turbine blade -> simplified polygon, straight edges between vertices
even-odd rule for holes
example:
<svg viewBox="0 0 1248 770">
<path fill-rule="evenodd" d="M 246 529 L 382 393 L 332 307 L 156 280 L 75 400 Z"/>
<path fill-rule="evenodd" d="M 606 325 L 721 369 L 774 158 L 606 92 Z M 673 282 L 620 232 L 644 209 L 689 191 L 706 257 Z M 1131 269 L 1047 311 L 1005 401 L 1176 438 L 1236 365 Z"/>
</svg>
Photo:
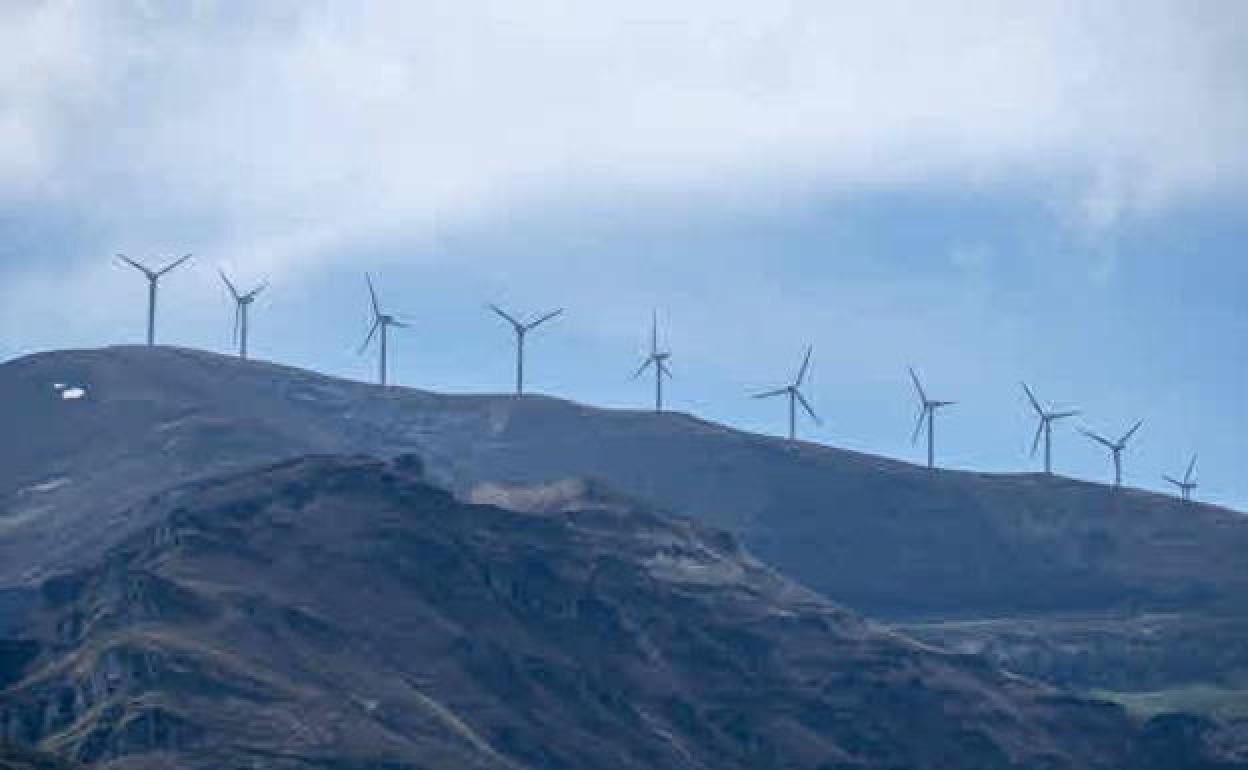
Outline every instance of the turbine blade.
<svg viewBox="0 0 1248 770">
<path fill-rule="evenodd" d="M 1144 420 L 1139 420 L 1121 439 L 1119 444 L 1124 445 L 1133 437 L 1143 424 Z"/>
<path fill-rule="evenodd" d="M 380 319 L 382 314 L 380 308 L 376 292 L 370 274 L 366 272 L 366 280 L 370 295 L 371 303 L 374 313 L 375 318 Z"/>
<path fill-rule="evenodd" d="M 813 349 L 813 345 L 808 345 L 803 361 L 794 384 L 795 387 L 803 384 L 808 370 Z"/>
<path fill-rule="evenodd" d="M 652 363 L 655 363 L 656 359 L 652 356 L 646 359 L 636 371 L 632 378 L 632 379 L 636 379 L 648 369 Z"/>
<path fill-rule="evenodd" d="M 238 343 L 241 335 L 242 307 L 236 304 L 234 316 L 233 341 L 236 345 Z"/>
<path fill-rule="evenodd" d="M 816 424 L 821 426 L 822 422 L 809 403 L 799 390 L 794 389 L 793 392 L 795 396 L 808 414 Z"/>
<path fill-rule="evenodd" d="M 1098 443 L 1110 449 L 1116 449 L 1115 445 L 1107 439 L 1100 435 L 1083 428 L 1078 428 L 1079 432 Z"/>
<path fill-rule="evenodd" d="M 247 300 L 254 300 L 259 295 L 268 289 L 270 285 L 268 280 L 263 282 L 244 297 Z"/>
<path fill-rule="evenodd" d="M 928 408 L 924 407 L 919 414 L 912 437 L 912 445 L 916 444 L 922 432 L 923 425 L 928 412 Z"/>
<path fill-rule="evenodd" d="M 1022 386 L 1031 404 L 1038 415 L 1044 418 L 1044 411 L 1035 395 L 1028 385 L 1023 381 Z"/>
<path fill-rule="evenodd" d="M 551 312 L 528 324 L 526 328 L 531 330 L 560 315 L 565 311 L 561 308 Z"/>
<path fill-rule="evenodd" d="M 218 270 L 219 274 L 236 302 L 240 301 L 242 298 L 234 285 L 230 280 L 224 271 L 225 270 L 219 268 Z"/>
<path fill-rule="evenodd" d="M 1045 420 L 1041 419 L 1038 425 L 1037 429 L 1031 450 L 1031 456 L 1034 457 L 1039 447 L 1043 433 L 1045 424 Z"/>
<path fill-rule="evenodd" d="M 514 318 L 496 305 L 490 304 L 489 306 L 494 312 L 516 328 L 522 328 L 523 326 Z"/>
<path fill-rule="evenodd" d="M 789 387 L 784 387 L 756 394 L 753 395 L 753 398 L 767 398 L 785 394 L 789 391 Z"/>
<path fill-rule="evenodd" d="M 364 342 L 360 347 L 358 352 L 361 354 L 367 349 L 378 329 L 382 326 L 382 321 L 379 316 L 374 322 Z"/>
<path fill-rule="evenodd" d="M 1179 487 L 1184 487 L 1184 482 L 1179 481 L 1168 475 L 1163 475 L 1163 479 L 1172 484 Z"/>
<path fill-rule="evenodd" d="M 673 374 L 668 367 L 665 361 L 659 359 L 658 364 L 661 372 L 670 379 L 673 378 Z"/>
<path fill-rule="evenodd" d="M 154 276 L 151 270 L 134 260 L 123 254 L 118 253 L 116 256 L 130 266 L 141 272 L 146 276 L 150 278 Z"/>
<path fill-rule="evenodd" d="M 921 402 L 926 406 L 929 402 L 926 393 L 923 388 L 915 370 L 911 367 L 909 369 L 909 373 Z"/>
<path fill-rule="evenodd" d="M 1047 416 L 1050 421 L 1061 420 L 1080 415 L 1082 413 L 1078 410 L 1072 410 L 1070 411 L 1054 413 Z"/>
<path fill-rule="evenodd" d="M 192 254 L 186 254 L 184 256 L 157 272 L 155 276 L 160 277 L 166 275 L 179 267 L 191 259 Z"/>
<path fill-rule="evenodd" d="M 652 336 L 651 343 L 652 341 L 651 354 L 655 356 L 658 352 L 657 339 L 657 310 L 653 312 L 652 325 Z"/>
<path fill-rule="evenodd" d="M 1197 456 L 1193 455 L 1188 467 L 1184 476 L 1184 483 L 1190 482 L 1197 460 Z"/>
</svg>

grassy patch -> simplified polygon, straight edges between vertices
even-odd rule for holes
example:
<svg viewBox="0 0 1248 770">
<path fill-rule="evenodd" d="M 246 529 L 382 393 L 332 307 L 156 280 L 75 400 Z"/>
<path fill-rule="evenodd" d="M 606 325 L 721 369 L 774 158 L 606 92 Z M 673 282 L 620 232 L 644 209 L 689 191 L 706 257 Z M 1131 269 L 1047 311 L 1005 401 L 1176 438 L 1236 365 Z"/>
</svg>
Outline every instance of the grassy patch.
<svg viewBox="0 0 1248 770">
<path fill-rule="evenodd" d="M 1129 692 L 1095 691 L 1091 694 L 1096 697 L 1120 703 L 1131 712 L 1144 717 L 1150 717 L 1165 713 L 1184 712 L 1205 715 L 1223 719 L 1248 719 L 1248 690 L 1230 689 L 1201 684 L 1185 686 L 1152 692 Z"/>
</svg>

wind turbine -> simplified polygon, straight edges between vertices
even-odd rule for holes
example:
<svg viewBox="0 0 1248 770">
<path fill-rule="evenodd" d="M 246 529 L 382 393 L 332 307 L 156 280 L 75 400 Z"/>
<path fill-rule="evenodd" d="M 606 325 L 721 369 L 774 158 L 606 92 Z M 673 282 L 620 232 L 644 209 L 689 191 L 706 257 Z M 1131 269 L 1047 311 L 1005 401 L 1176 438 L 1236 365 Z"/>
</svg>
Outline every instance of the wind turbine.
<svg viewBox="0 0 1248 770">
<path fill-rule="evenodd" d="M 663 412 L 663 377 L 672 377 L 666 362 L 671 358 L 671 352 L 660 352 L 658 348 L 657 323 L 657 311 L 653 317 L 651 346 L 650 353 L 634 375 L 635 380 L 650 367 L 654 365 L 655 375 L 655 413 Z"/>
<path fill-rule="evenodd" d="M 813 347 L 808 345 L 803 362 L 793 383 L 783 387 L 761 393 L 755 394 L 754 398 L 762 399 L 782 395 L 787 395 L 789 400 L 789 436 L 790 442 L 796 440 L 796 406 L 799 402 L 814 422 L 818 425 L 823 424 L 800 390 L 808 370 Z"/>
<path fill-rule="evenodd" d="M 1079 431 L 1089 438 L 1107 448 L 1112 454 L 1115 472 L 1115 479 L 1114 486 L 1119 488 L 1122 484 L 1122 455 L 1128 443 L 1142 425 L 1144 421 L 1140 420 L 1132 428 L 1117 441 L 1112 441 L 1103 436 L 1081 427 Z"/>
<path fill-rule="evenodd" d="M 516 348 L 517 355 L 516 366 L 516 395 L 522 395 L 524 382 L 524 345 L 527 333 L 548 321 L 560 315 L 564 312 L 562 308 L 550 312 L 530 322 L 523 323 L 504 311 L 496 305 L 490 304 L 490 308 L 513 327 L 517 339 Z"/>
<path fill-rule="evenodd" d="M 1167 475 L 1163 476 L 1166 481 L 1175 486 L 1180 490 L 1181 498 L 1184 502 L 1190 502 L 1192 498 L 1192 491 L 1199 486 L 1192 478 L 1197 459 L 1194 454 L 1181 481 L 1173 478 Z"/>
<path fill-rule="evenodd" d="M 1039 422 L 1033 443 L 1031 453 L 1034 457 L 1043 436 L 1045 448 L 1045 474 L 1052 474 L 1052 426 L 1054 422 L 1081 414 L 1078 410 L 1059 412 L 1046 410 L 1042 408 L 1038 399 L 1026 383 L 1021 384 L 1039 418 Z"/>
<path fill-rule="evenodd" d="M 152 347 L 155 343 L 155 333 L 158 286 L 160 279 L 186 262 L 192 257 L 190 253 L 158 270 L 153 270 L 123 254 L 115 255 L 125 263 L 139 271 L 146 277 L 149 283 L 147 345 Z"/>
<path fill-rule="evenodd" d="M 358 351 L 362 354 L 367 348 L 380 328 L 380 356 L 379 381 L 382 386 L 387 386 L 388 365 L 387 361 L 388 353 L 388 332 L 390 327 L 407 328 L 410 324 L 397 320 L 394 316 L 382 313 L 375 289 L 370 275 L 366 273 L 366 279 L 369 291 L 374 319 L 368 335 Z"/>
<path fill-rule="evenodd" d="M 255 300 L 268 286 L 267 281 L 245 294 L 241 294 L 223 270 L 219 269 L 220 275 L 228 289 L 235 303 L 235 313 L 233 337 L 235 343 L 239 345 L 239 356 L 244 360 L 248 358 L 249 309 Z"/>
<path fill-rule="evenodd" d="M 917 442 L 925 426 L 927 434 L 927 465 L 930 469 L 935 467 L 934 435 L 935 417 L 938 410 L 956 404 L 952 401 L 942 401 L 929 399 L 914 369 L 910 367 L 909 372 L 917 393 L 920 402 L 921 408 L 912 438 L 912 444 Z"/>
</svg>

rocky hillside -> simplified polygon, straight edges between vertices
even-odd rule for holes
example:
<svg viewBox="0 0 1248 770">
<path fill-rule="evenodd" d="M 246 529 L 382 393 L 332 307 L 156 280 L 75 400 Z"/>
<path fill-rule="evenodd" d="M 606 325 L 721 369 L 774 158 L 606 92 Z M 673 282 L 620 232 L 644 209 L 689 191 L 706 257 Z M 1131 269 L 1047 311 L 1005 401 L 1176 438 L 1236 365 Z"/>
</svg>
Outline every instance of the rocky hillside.
<svg viewBox="0 0 1248 770">
<path fill-rule="evenodd" d="M 439 482 L 464 492 L 482 482 L 541 482 L 572 477 L 594 478 L 669 511 L 693 517 L 736 533 L 762 559 L 824 594 L 875 616 L 976 616 L 1079 611 L 1165 611 L 1233 604 L 1248 592 L 1248 517 L 1210 506 L 1187 506 L 1155 494 L 1055 478 L 932 471 L 876 457 L 747 434 L 678 414 L 599 410 L 543 397 L 444 396 L 406 389 L 385 390 L 273 365 L 175 349 L 118 348 L 36 355 L 0 366 L 0 416 L 10 429 L 0 444 L 0 585 L 28 582 L 53 569 L 71 567 L 147 521 L 133 513 L 133 504 L 172 484 L 308 453 L 422 454 Z"/>
<path fill-rule="evenodd" d="M 78 767 L 57 757 L 23 748 L 0 744 L 0 770 L 73 770 Z"/>
<path fill-rule="evenodd" d="M 149 522 L 90 565 L 47 582 L 22 624 L 35 648 L 0 695 L 0 736 L 100 767 L 437 769 L 535 770 L 539 768 L 785 770 L 954 770 L 1214 768 L 1219 747 L 1207 725 L 1156 723 L 1140 728 L 1117 707 L 1074 698 L 995 670 L 981 658 L 940 652 L 875 627 L 752 560 L 729 535 L 639 509 L 617 496 L 600 500 L 594 485 L 572 484 L 537 490 L 498 486 L 481 494 L 515 509 L 462 502 L 426 481 L 418 460 L 315 457 L 179 487 L 140 503 L 126 517 Z"/>
</svg>

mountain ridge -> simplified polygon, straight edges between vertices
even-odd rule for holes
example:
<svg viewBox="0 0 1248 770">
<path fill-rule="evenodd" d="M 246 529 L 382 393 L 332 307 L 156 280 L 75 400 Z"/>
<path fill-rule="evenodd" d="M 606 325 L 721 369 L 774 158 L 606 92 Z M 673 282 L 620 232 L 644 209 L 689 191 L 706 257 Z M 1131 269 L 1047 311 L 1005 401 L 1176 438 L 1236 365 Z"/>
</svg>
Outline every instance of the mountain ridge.
<svg viewBox="0 0 1248 770">
<path fill-rule="evenodd" d="M 953 467 L 928 468 L 917 461 L 798 438 L 788 439 L 776 434 L 752 431 L 675 408 L 665 408 L 661 413 L 647 407 L 604 406 L 585 403 L 572 398 L 538 392 L 527 392 L 520 396 L 507 392 L 450 392 L 392 383 L 386 386 L 308 368 L 259 358 L 239 359 L 236 355 L 199 349 L 165 345 L 147 346 L 132 344 L 52 350 L 29 353 L 0 363 L 0 367 L 66 358 L 107 356 L 111 354 L 150 353 L 179 355 L 191 360 L 205 359 L 225 365 L 233 364 L 264 369 L 294 377 L 311 377 L 366 392 L 376 397 L 402 397 L 406 395 L 435 400 L 493 402 L 522 401 L 537 404 L 545 402 L 574 410 L 671 422 L 674 426 L 687 422 L 687 427 L 712 432 L 721 432 L 755 440 L 797 453 L 822 451 L 859 459 L 864 462 L 944 475 L 992 479 L 1023 480 L 1056 480 L 1106 490 L 1114 489 L 1113 485 L 1099 481 L 1037 471 L 998 471 Z M 1175 503 L 1182 502 L 1177 496 L 1153 489 L 1126 484 L 1120 489 L 1125 493 L 1157 498 Z M 1243 515 L 1248 514 L 1226 505 L 1194 499 L 1189 505 Z"/>
<path fill-rule="evenodd" d="M 544 396 L 456 396 L 354 383 L 284 366 L 180 349 L 128 347 L 43 354 L 0 365 L 0 407 L 18 439 L 0 446 L 0 533 L 11 533 L 10 548 L 0 545 L 0 587 L 39 575 L 27 553 L 53 554 L 43 563 L 65 565 L 134 523 L 115 519 L 127 505 L 172 483 L 292 456 L 317 453 L 422 454 L 437 481 L 464 494 L 481 482 L 548 482 L 571 477 L 590 478 L 658 507 L 736 532 L 763 558 L 807 585 L 874 615 L 946 615 L 970 606 L 973 613 L 1079 610 L 1134 606 L 1164 609 L 1229 601 L 1248 587 L 1248 568 L 1239 564 L 1238 553 L 1248 548 L 1248 518 L 1227 509 L 1057 477 L 932 470 L 872 455 L 749 434 L 692 417 L 628 410 L 602 410 Z M 86 387 L 84 398 L 65 402 L 52 386 L 65 382 Z"/>
<path fill-rule="evenodd" d="M 819 593 L 944 648 L 980 652 L 1002 667 L 1083 692 L 1218 685 L 1233 693 L 1248 671 L 1220 642 L 1248 634 L 1248 567 L 1239 556 L 1248 546 L 1243 516 L 1230 510 L 1066 479 L 937 471 L 843 450 L 747 434 L 692 417 L 628 410 L 601 410 L 543 396 L 451 396 L 355 383 L 289 367 L 181 349 L 129 347 L 45 354 L 0 365 L 0 414 L 11 429 L 0 443 L 0 628 L 8 627 L 38 598 L 33 586 L 93 563 L 118 542 L 154 523 L 142 503 L 168 489 L 309 455 L 396 457 L 418 453 L 430 479 L 465 500 L 547 512 L 587 504 L 678 515 L 733 534 L 749 553 Z M 1160 613 L 1172 618 L 1159 636 L 1147 619 Z M 1088 660 L 1121 676 L 1088 672 Z"/>
</svg>

